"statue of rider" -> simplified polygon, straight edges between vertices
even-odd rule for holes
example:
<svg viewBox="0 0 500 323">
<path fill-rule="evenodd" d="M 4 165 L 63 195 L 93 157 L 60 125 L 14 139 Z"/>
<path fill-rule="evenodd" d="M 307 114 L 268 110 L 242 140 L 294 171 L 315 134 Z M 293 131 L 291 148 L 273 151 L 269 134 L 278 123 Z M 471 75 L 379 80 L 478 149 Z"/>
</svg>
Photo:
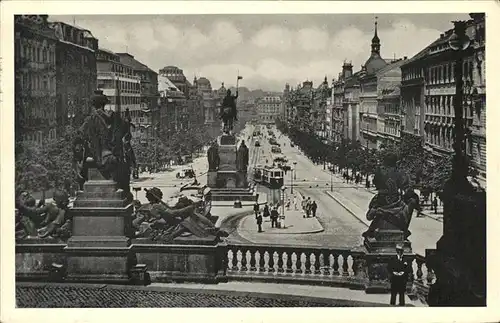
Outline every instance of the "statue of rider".
<svg viewBox="0 0 500 323">
<path fill-rule="evenodd" d="M 238 91 L 234 97 L 231 93 L 230 89 L 228 89 L 222 103 L 221 107 L 220 116 L 223 121 L 224 125 L 224 132 L 228 132 L 233 130 L 233 122 L 238 120 L 237 117 L 236 100 L 238 97 Z"/>
</svg>

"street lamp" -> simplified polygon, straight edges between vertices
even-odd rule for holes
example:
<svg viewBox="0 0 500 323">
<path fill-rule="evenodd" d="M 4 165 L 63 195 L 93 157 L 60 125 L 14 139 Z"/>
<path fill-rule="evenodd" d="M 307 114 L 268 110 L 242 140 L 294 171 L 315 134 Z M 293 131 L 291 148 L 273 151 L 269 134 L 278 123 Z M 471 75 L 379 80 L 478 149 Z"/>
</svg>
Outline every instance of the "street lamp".
<svg viewBox="0 0 500 323">
<path fill-rule="evenodd" d="M 281 221 L 280 226 L 281 228 L 285 228 L 285 217 L 284 213 L 285 205 L 285 195 L 286 187 L 284 186 L 283 185 L 281 189 L 282 193 L 282 197 L 281 210 Z"/>
<path fill-rule="evenodd" d="M 294 168 L 294 180 L 296 180 L 296 168 L 297 162 L 293 162 Z"/>
<path fill-rule="evenodd" d="M 290 173 L 291 185 L 291 194 L 295 193 L 293 191 L 293 175 L 294 169 L 292 168 Z"/>
</svg>

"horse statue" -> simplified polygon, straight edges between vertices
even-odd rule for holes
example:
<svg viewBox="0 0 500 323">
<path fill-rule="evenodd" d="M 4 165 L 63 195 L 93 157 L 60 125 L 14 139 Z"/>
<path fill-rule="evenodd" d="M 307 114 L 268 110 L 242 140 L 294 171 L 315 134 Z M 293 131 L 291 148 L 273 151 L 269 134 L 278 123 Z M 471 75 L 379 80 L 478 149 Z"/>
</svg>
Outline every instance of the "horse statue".
<svg viewBox="0 0 500 323">
<path fill-rule="evenodd" d="M 236 100 L 238 96 L 238 91 L 235 96 L 231 95 L 231 91 L 228 89 L 226 94 L 221 105 L 220 112 L 220 118 L 223 122 L 223 133 L 229 134 L 233 131 L 234 125 L 234 121 L 237 121 Z"/>
</svg>

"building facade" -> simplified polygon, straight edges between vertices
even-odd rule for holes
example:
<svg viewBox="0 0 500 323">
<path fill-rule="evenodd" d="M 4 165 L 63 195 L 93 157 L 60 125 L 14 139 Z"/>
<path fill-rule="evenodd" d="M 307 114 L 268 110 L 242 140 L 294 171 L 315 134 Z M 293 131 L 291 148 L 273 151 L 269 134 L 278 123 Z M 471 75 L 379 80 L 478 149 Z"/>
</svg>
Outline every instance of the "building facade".
<svg viewBox="0 0 500 323">
<path fill-rule="evenodd" d="M 140 78 L 140 109 L 132 111 L 130 111 L 132 122 L 135 126 L 132 135 L 134 140 L 138 140 L 143 143 L 152 140 L 159 129 L 161 129 L 161 122 L 158 102 L 159 98 L 158 85 L 158 74 L 147 66 L 134 58 L 134 56 L 128 53 L 117 53 L 118 56 L 121 63 L 132 68 L 133 75 Z"/>
<path fill-rule="evenodd" d="M 346 71 L 344 67 L 337 80 L 333 82 L 333 87 L 332 94 L 333 98 L 332 109 L 332 140 L 337 143 L 340 143 L 347 135 L 347 131 L 348 130 L 344 131 L 345 118 L 343 109 L 344 95 L 345 79 L 350 76 L 346 76 Z M 352 73 L 352 65 L 351 67 L 351 75 Z"/>
<path fill-rule="evenodd" d="M 96 87 L 97 77 L 96 52 L 98 48 L 98 42 L 89 30 L 80 28 L 61 22 L 51 22 L 50 27 L 54 29 L 58 42 L 56 48 L 56 57 L 57 75 L 56 80 L 57 102 L 56 112 L 58 128 L 62 130 L 66 125 L 70 124 L 76 126 L 80 125 L 90 110 L 90 100 Z"/>
<path fill-rule="evenodd" d="M 313 93 L 312 121 L 315 134 L 323 139 L 327 139 L 327 131 L 326 127 L 327 123 L 327 102 L 331 95 L 331 89 L 328 83 L 326 75 L 324 80 Z"/>
<path fill-rule="evenodd" d="M 395 88 L 387 88 L 382 90 L 378 98 L 378 109 L 377 113 L 378 117 L 378 128 L 377 135 L 378 137 L 377 141 L 379 145 L 387 145 L 399 143 L 401 138 L 401 124 L 400 93 L 400 87 L 396 86 Z"/>
<path fill-rule="evenodd" d="M 161 75 L 168 78 L 176 87 L 178 89 L 182 92 L 183 92 L 186 97 L 189 95 L 189 86 L 188 81 L 186 77 L 183 72 L 183 70 L 175 66 L 167 66 L 159 70 L 159 75 Z"/>
<path fill-rule="evenodd" d="M 57 135 L 57 82 L 56 53 L 58 41 L 54 29 L 50 28 L 47 15 L 16 15 L 14 28 L 15 34 L 15 90 L 16 140 L 34 141 L 42 145 L 45 141 L 55 139 Z"/>
<path fill-rule="evenodd" d="M 282 102 L 282 98 L 278 96 L 265 96 L 258 99 L 256 103 L 257 103 L 258 122 L 262 124 L 274 124 L 276 119 L 280 117 L 281 113 Z"/>
<path fill-rule="evenodd" d="M 128 109 L 132 118 L 139 118 L 141 114 L 141 90 L 140 77 L 135 75 L 132 67 L 124 64 L 120 60 L 120 56 L 106 49 L 99 48 L 96 54 L 97 64 L 97 87 L 107 96 L 110 102 L 105 108 L 115 111 L 121 111 L 122 114 Z"/>
</svg>

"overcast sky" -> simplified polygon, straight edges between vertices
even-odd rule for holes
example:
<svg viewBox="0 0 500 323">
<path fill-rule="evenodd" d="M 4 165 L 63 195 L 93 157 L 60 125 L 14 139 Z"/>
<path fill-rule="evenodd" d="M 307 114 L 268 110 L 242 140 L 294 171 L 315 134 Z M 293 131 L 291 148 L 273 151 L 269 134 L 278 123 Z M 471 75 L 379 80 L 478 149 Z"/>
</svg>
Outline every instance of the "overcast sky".
<svg viewBox="0 0 500 323">
<path fill-rule="evenodd" d="M 183 69 L 186 76 L 192 81 L 194 75 L 207 77 L 215 88 L 219 88 L 222 81 L 227 85 L 235 84 L 237 70 L 245 78 L 239 83 L 252 89 L 260 88 L 271 91 L 282 91 L 286 82 L 294 86 L 306 79 L 313 80 L 316 86 L 326 75 L 329 81 L 339 73 L 344 59 L 351 61 L 357 71 L 370 55 L 370 43 L 373 36 L 375 15 L 362 14 L 286 15 L 270 15 L 132 15 L 51 16 L 50 20 L 59 20 L 88 29 L 99 39 L 99 46 L 117 52 L 127 51 L 140 61 L 156 71 L 167 65 L 174 65 Z M 378 34 L 381 40 L 381 53 L 383 58 L 410 57 L 426 46 L 446 30 L 452 27 L 451 20 L 468 19 L 468 14 L 378 14 Z"/>
</svg>

